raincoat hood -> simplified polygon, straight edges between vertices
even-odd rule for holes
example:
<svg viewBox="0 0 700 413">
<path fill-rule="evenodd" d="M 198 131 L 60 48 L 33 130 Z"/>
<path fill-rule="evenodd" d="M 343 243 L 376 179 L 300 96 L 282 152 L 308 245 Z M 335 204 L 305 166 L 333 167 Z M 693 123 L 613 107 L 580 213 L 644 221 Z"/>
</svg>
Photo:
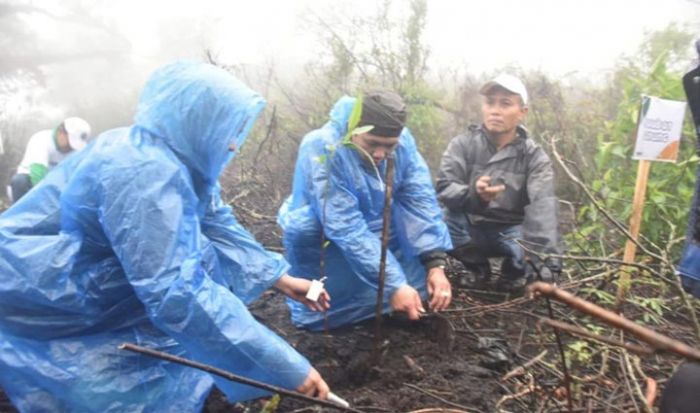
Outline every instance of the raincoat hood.
<svg viewBox="0 0 700 413">
<path fill-rule="evenodd" d="M 190 169 L 192 174 L 199 177 L 208 185 L 214 185 L 218 177 L 235 153 L 228 150 L 232 143 L 239 149 L 244 142 L 258 115 L 265 105 L 264 99 L 221 68 L 199 62 L 178 62 L 163 67 L 154 72 L 146 84 L 140 98 L 135 119 L 135 125 L 144 129 L 164 142 L 171 148 L 182 162 Z"/>
<path fill-rule="evenodd" d="M 329 114 L 330 120 L 330 124 L 339 136 L 344 136 L 347 132 L 349 117 L 356 102 L 356 98 L 347 96 L 343 96 L 334 105 Z"/>
<path fill-rule="evenodd" d="M 82 150 L 66 158 L 18 202 L 0 215 L 0 385 L 20 412 L 200 412 L 214 381 L 232 402 L 267 396 L 267 391 L 238 384 L 168 362 L 118 350 L 118 345 L 130 342 L 213 365 L 251 379 L 291 389 L 303 383 L 311 368 L 310 363 L 285 341 L 257 321 L 245 307 L 286 273 L 290 265 L 278 254 L 266 251 L 238 221 L 222 198 L 215 179 L 232 155 L 226 148 L 232 143 L 241 145 L 263 103 L 262 98 L 221 69 L 204 64 L 183 62 L 169 65 L 155 72 L 144 89 L 134 127 L 105 131 Z"/>
</svg>

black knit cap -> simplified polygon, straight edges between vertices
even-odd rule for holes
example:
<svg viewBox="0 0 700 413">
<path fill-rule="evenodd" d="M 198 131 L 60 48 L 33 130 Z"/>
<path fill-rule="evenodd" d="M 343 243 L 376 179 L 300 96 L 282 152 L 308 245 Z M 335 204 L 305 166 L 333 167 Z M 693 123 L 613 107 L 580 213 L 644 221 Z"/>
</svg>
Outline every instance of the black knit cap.
<svg viewBox="0 0 700 413">
<path fill-rule="evenodd" d="M 368 132 L 373 135 L 383 137 L 399 137 L 406 121 L 406 106 L 402 98 L 394 92 L 388 91 L 371 91 L 364 94 L 361 117 L 358 126 L 373 125 L 373 129 Z"/>
</svg>

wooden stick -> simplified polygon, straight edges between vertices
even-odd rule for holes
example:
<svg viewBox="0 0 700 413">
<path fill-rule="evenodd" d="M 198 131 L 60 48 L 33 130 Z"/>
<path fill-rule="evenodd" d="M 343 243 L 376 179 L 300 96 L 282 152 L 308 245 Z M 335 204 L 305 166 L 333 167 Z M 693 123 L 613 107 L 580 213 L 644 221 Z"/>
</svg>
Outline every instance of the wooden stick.
<svg viewBox="0 0 700 413">
<path fill-rule="evenodd" d="M 601 320 L 607 324 L 630 333 L 640 340 L 645 342 L 657 350 L 671 352 L 692 360 L 700 361 L 700 350 L 689 346 L 681 342 L 656 332 L 648 328 L 644 327 L 613 312 L 605 309 L 588 301 L 581 299 L 566 291 L 558 288 L 551 284 L 542 282 L 535 282 L 528 287 L 528 291 L 533 295 L 536 293 L 558 300 L 577 310 Z"/>
<path fill-rule="evenodd" d="M 569 413 L 572 413 L 573 409 L 573 405 L 571 387 L 571 379 L 566 361 L 566 357 L 561 338 L 558 330 L 554 328 L 555 339 L 562 363 L 563 380 L 566 391 L 567 404 Z M 548 296 L 545 296 L 549 317 L 552 320 L 554 320 L 554 315 L 552 306 Z M 530 261 L 528 264 L 532 266 L 537 275 L 537 279 L 542 279 L 538 268 Z"/>
<path fill-rule="evenodd" d="M 377 298 L 375 312 L 375 330 L 373 359 L 378 365 L 381 357 L 381 347 L 382 340 L 381 325 L 383 309 L 386 265 L 386 260 L 389 238 L 389 229 L 391 221 L 391 204 L 393 188 L 394 166 L 394 159 L 392 154 L 386 158 L 387 162 L 385 181 L 386 188 L 385 192 L 383 212 L 383 223 L 381 241 L 381 253 L 378 280 L 378 285 Z"/>
<path fill-rule="evenodd" d="M 570 324 L 547 318 L 541 318 L 537 323 L 542 323 L 554 328 L 576 335 L 597 341 L 617 347 L 621 347 L 638 354 L 646 355 L 650 355 L 654 353 L 653 349 L 635 344 L 615 340 L 595 334 L 587 330 Z"/>
<path fill-rule="evenodd" d="M 124 343 L 117 347 L 121 350 L 126 350 L 147 355 L 153 357 L 198 369 L 224 378 L 232 381 L 259 388 L 293 398 L 309 402 L 315 404 L 344 411 L 359 413 L 364 413 L 352 408 L 340 406 L 334 403 L 324 400 L 308 396 L 298 392 L 292 391 L 276 386 L 246 378 L 218 368 L 167 353 L 147 348 L 129 343 Z"/>
</svg>

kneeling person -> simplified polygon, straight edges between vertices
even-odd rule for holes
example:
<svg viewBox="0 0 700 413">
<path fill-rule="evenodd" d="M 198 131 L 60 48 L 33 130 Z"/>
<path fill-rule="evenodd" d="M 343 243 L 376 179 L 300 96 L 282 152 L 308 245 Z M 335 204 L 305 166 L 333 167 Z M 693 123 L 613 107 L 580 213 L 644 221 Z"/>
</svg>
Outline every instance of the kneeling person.
<svg viewBox="0 0 700 413">
<path fill-rule="evenodd" d="M 361 100 L 348 97 L 341 98 L 330 112 L 330 122 L 306 135 L 300 147 L 294 177 L 293 192 L 280 209 L 278 221 L 284 231 L 283 240 L 292 275 L 320 277 L 322 269 L 327 276 L 326 287 L 333 300 L 333 306 L 327 314 L 329 327 L 335 327 L 369 318 L 374 315 L 378 284 L 385 185 L 386 157 L 396 158 L 391 210 L 392 216 L 386 264 L 385 311 L 395 310 L 405 312 L 410 319 L 417 319 L 424 310 L 420 300 L 429 296 L 431 308 L 438 311 L 448 307 L 451 297 L 451 287 L 444 273 L 445 251 L 451 249 L 449 234 L 444 224 L 426 163 L 418 152 L 413 136 L 404 125 L 406 117 L 405 104 L 397 94 L 390 92 L 371 92 Z M 295 325 L 312 329 L 323 329 L 324 316 L 290 301 L 292 321 Z M 350 113 L 361 108 L 361 116 L 357 125 L 349 125 Z"/>
<path fill-rule="evenodd" d="M 502 276 L 498 283 L 502 290 L 518 290 L 536 273 L 532 265 L 526 265 L 526 258 L 532 261 L 544 281 L 553 281 L 561 269 L 558 260 L 549 260 L 546 266 L 539 262 L 535 255 L 528 257 L 518 240 L 522 241 L 538 253 L 559 253 L 557 222 L 558 203 L 554 192 L 552 164 L 544 150 L 530 138 L 527 131 L 521 124 L 528 112 L 528 98 L 526 88 L 518 78 L 504 74 L 485 84 L 480 91 L 483 96 L 482 111 L 483 124 L 470 126 L 467 132 L 453 138 L 443 156 L 437 182 L 438 197 L 445 206 L 445 216 L 455 249 L 450 253 L 465 265 L 469 278 L 463 284 L 482 285 L 488 281 L 490 276 L 489 257 L 505 257 L 501 267 Z"/>
</svg>

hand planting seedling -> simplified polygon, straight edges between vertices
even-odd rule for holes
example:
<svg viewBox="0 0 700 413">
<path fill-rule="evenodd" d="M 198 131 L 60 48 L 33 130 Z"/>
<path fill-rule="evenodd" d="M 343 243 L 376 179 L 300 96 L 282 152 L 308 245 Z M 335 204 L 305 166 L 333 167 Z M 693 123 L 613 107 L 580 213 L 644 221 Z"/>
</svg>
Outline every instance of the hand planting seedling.
<svg viewBox="0 0 700 413">
<path fill-rule="evenodd" d="M 307 291 L 306 298 L 307 299 L 314 302 L 318 302 L 320 296 L 324 289 L 324 282 L 327 278 L 325 276 L 318 280 L 312 280 L 309 290 Z"/>
</svg>

